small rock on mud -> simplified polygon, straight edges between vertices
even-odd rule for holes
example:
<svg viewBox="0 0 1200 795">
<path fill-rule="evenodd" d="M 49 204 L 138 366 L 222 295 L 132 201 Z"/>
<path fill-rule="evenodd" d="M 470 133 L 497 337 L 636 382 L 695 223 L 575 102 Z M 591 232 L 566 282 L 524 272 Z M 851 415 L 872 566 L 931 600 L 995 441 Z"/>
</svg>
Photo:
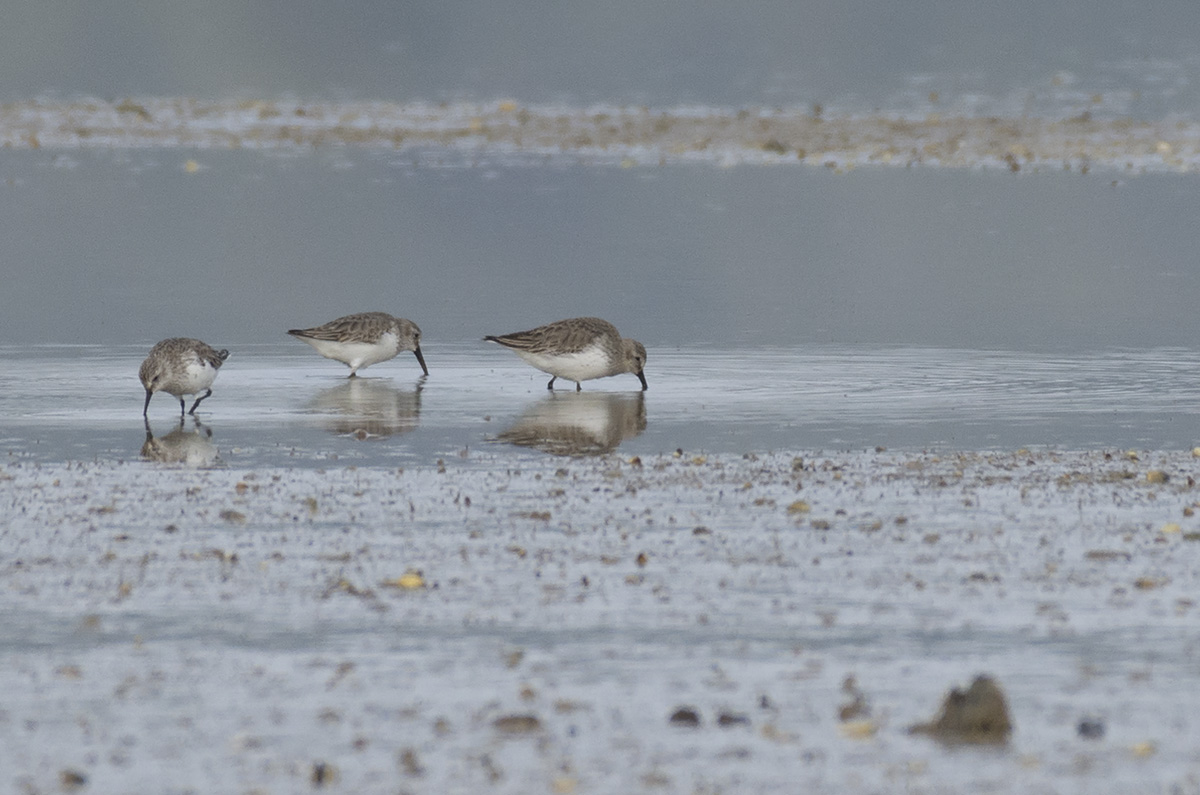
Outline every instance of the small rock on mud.
<svg viewBox="0 0 1200 795">
<path fill-rule="evenodd" d="M 693 709 L 689 707 L 680 707 L 671 715 L 669 720 L 672 725 L 686 727 L 698 727 L 701 722 L 699 714 Z"/>
<path fill-rule="evenodd" d="M 994 680 L 987 676 L 978 676 L 965 692 L 957 688 L 952 689 L 943 702 L 940 714 L 931 722 L 913 725 L 908 729 L 911 734 L 927 734 L 940 742 L 974 744 L 1002 744 L 1007 742 L 1013 728 L 1004 694 Z"/>
</svg>

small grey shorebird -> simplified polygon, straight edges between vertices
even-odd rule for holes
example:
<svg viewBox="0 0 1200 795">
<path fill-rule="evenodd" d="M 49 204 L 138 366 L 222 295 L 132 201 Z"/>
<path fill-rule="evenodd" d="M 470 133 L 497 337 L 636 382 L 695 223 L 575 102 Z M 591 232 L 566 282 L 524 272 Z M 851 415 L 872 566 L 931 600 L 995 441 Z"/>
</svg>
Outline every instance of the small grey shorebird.
<svg viewBox="0 0 1200 795">
<path fill-rule="evenodd" d="M 184 395 L 198 395 L 189 412 L 193 416 L 200 402 L 212 394 L 211 388 L 219 369 L 229 355 L 228 350 L 217 350 L 197 339 L 187 338 L 171 338 L 160 341 L 153 347 L 139 369 L 139 378 L 146 392 L 143 415 L 147 417 L 149 403 L 153 394 L 162 391 L 179 398 L 182 418 L 185 408 Z"/>
<path fill-rule="evenodd" d="M 644 392 L 648 387 L 643 371 L 647 356 L 644 346 L 635 340 L 623 338 L 612 324 L 599 318 L 584 317 L 561 320 L 526 331 L 496 336 L 485 336 L 484 340 L 493 341 L 512 350 L 530 365 L 552 375 L 546 389 L 552 390 L 555 380 L 560 377 L 576 382 L 577 391 L 581 391 L 581 381 L 632 372 L 639 378 Z"/>
<path fill-rule="evenodd" d="M 429 373 L 419 345 L 421 332 L 418 326 L 411 321 L 381 312 L 367 312 L 345 316 L 313 328 L 288 330 L 288 334 L 298 338 L 312 346 L 322 356 L 345 363 L 350 367 L 349 377 L 355 377 L 359 369 L 394 358 L 402 351 L 413 351 L 426 377 Z"/>
</svg>

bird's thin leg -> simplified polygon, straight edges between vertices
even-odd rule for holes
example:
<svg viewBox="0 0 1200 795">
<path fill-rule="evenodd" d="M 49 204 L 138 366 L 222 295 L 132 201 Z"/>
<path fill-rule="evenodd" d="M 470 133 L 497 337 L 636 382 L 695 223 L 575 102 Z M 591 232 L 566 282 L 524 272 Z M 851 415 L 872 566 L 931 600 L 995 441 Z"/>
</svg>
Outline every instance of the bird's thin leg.
<svg viewBox="0 0 1200 795">
<path fill-rule="evenodd" d="M 552 377 L 547 385 L 547 389 L 549 390 L 553 390 L 553 386 L 557 376 L 552 376 Z"/>
<path fill-rule="evenodd" d="M 581 390 L 581 383 L 577 381 L 576 384 L 577 392 L 580 392 Z"/>
<path fill-rule="evenodd" d="M 181 395 L 179 399 L 180 400 L 181 412 L 181 419 L 185 413 L 186 405 L 183 397 Z"/>
<path fill-rule="evenodd" d="M 191 407 L 190 414 L 194 415 L 197 408 L 202 400 L 212 395 L 212 389 L 207 389 L 204 395 L 199 396 Z M 182 397 L 181 399 L 181 406 L 182 404 Z"/>
</svg>

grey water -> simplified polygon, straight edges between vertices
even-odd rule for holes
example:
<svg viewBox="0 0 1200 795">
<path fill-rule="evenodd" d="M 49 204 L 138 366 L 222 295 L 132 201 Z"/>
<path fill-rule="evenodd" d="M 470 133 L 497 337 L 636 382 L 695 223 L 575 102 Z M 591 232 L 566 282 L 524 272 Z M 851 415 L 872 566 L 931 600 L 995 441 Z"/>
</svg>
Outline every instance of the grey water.
<svg viewBox="0 0 1200 795">
<path fill-rule="evenodd" d="M 1200 203 L 1188 175 L 1144 175 L 1124 182 L 1100 175 L 983 173 L 863 168 L 844 175 L 809 169 L 657 167 L 632 169 L 455 161 L 440 167 L 416 156 L 334 150 L 301 157 L 275 157 L 246 152 L 0 152 L 0 233 L 5 241 L 0 340 L 10 344 L 150 344 L 169 335 L 195 336 L 220 346 L 278 343 L 285 329 L 311 325 L 351 312 L 378 309 L 414 319 L 430 343 L 461 342 L 576 315 L 601 315 L 651 348 L 873 344 L 1054 352 L 1195 345 L 1197 335 L 1187 319 L 1200 299 L 1197 217 Z"/>
<path fill-rule="evenodd" d="M 132 345 L 113 347 L 45 346 L 0 348 L 0 360 L 7 375 L 0 383 L 0 454 L 13 461 L 153 460 L 216 466 L 412 465 L 452 458 L 469 460 L 473 449 L 528 455 L 650 455 L 681 450 L 691 454 L 886 448 L 901 450 L 1010 450 L 1026 447 L 1069 449 L 1189 449 L 1200 436 L 1200 413 L 1196 406 L 1200 354 L 1190 349 L 1113 350 L 1085 355 L 866 345 L 811 345 L 792 348 L 652 348 L 648 392 L 630 375 L 586 383 L 586 391 L 545 390 L 545 377 L 500 348 L 482 343 L 430 343 L 425 347 L 432 374 L 426 379 L 407 354 L 348 380 L 343 366 L 285 344 L 236 347 L 207 400 L 181 423 L 178 401 L 166 394 L 154 396 L 145 424 L 136 369 L 144 352 Z"/>
<path fill-rule="evenodd" d="M 528 102 L 760 105 L 839 105 L 852 109 L 905 108 L 939 92 L 942 103 L 981 113 L 1079 113 L 1097 92 L 1117 97 L 1121 111 L 1159 117 L 1197 106 L 1197 14 L 1193 4 L 1177 0 L 1136 7 L 1119 2 L 1044 4 L 1021 2 L 979 7 L 934 0 L 904 6 L 873 0 L 850 6 L 770 0 L 749 8 L 726 4 L 612 2 L 604 4 L 536 2 L 518 6 L 463 0 L 430 4 L 362 0 L 338 6 L 306 1 L 292 4 L 175 6 L 147 10 L 139 3 L 22 5 L 0 29 L 0 102 L 46 95 L 252 97 L 288 95 L 397 101 L 514 98 Z"/>
<path fill-rule="evenodd" d="M 1184 176 L 1146 175 L 1124 182 L 1105 177 L 859 169 L 849 174 L 756 168 L 615 168 L 449 161 L 441 168 L 392 154 L 328 151 L 297 158 L 205 150 L 187 170 L 183 152 L 0 153 L 0 231 L 6 239 L 4 289 L 0 294 L 0 442 L 6 455 L 51 460 L 133 458 L 145 443 L 136 370 L 149 345 L 166 336 L 194 336 L 234 351 L 200 414 L 222 462 L 427 461 L 480 447 L 566 454 L 871 448 L 1010 449 L 1025 446 L 1191 448 L 1197 436 L 1197 346 L 1190 316 L 1200 297 L 1195 218 L 1200 202 Z M 601 315 L 647 346 L 650 389 L 634 403 L 546 394 L 543 376 L 480 338 L 575 315 Z M 408 354 L 365 371 L 362 387 L 350 394 L 342 368 L 286 337 L 283 331 L 366 309 L 388 311 L 419 323 L 432 374 L 422 383 Z M 171 399 L 161 395 L 151 407 L 151 436 L 176 430 Z M 637 391 L 630 376 L 588 383 L 584 394 Z M 522 425 L 553 425 L 559 440 L 519 439 Z"/>
</svg>

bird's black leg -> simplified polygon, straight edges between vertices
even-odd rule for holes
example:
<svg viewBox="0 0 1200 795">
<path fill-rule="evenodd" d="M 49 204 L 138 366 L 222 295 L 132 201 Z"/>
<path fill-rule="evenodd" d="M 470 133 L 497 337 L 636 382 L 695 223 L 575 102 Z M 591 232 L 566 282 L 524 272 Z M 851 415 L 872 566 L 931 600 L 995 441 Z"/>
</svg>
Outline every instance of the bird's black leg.
<svg viewBox="0 0 1200 795">
<path fill-rule="evenodd" d="M 577 392 L 580 392 L 581 390 L 581 383 L 577 381 L 576 384 Z"/>
<path fill-rule="evenodd" d="M 547 389 L 549 390 L 553 390 L 553 386 L 557 376 L 553 376 L 547 385 Z"/>
<path fill-rule="evenodd" d="M 181 395 L 179 399 L 180 400 L 181 410 L 181 419 L 185 415 L 186 404 L 183 397 Z"/>
<path fill-rule="evenodd" d="M 187 413 L 194 415 L 197 408 L 202 400 L 212 395 L 212 389 L 207 389 L 205 394 L 198 397 L 192 406 L 190 411 Z M 181 397 L 181 407 L 183 402 Z"/>
</svg>

